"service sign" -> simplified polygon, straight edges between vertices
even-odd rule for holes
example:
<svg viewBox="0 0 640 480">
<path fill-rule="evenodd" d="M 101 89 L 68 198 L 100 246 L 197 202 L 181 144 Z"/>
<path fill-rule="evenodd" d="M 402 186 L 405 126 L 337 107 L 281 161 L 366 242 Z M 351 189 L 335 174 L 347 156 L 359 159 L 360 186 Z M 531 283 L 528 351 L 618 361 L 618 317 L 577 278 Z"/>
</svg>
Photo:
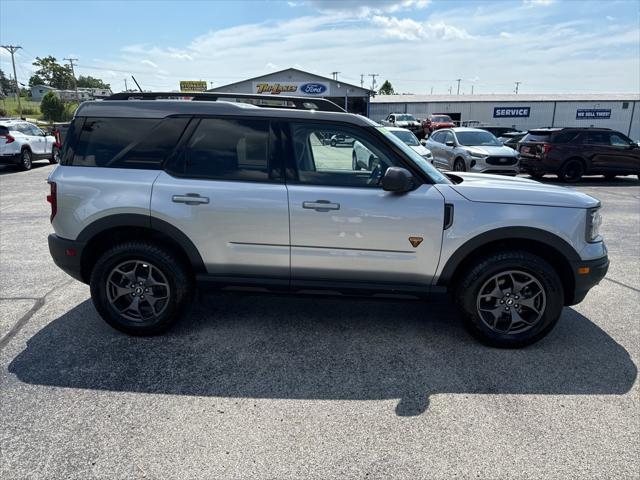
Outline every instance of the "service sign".
<svg viewBox="0 0 640 480">
<path fill-rule="evenodd" d="M 278 95 L 280 94 L 296 96 L 321 96 L 328 93 L 329 88 L 328 84 L 320 82 L 253 82 L 253 90 L 255 94 L 274 95 Z"/>
<path fill-rule="evenodd" d="M 180 81 L 180 92 L 205 92 L 207 89 L 207 81 Z"/>
<path fill-rule="evenodd" d="M 611 109 L 577 109 L 576 114 L 576 119 L 587 119 L 591 120 L 598 119 L 611 119 Z"/>
<path fill-rule="evenodd" d="M 530 117 L 530 107 L 494 107 L 493 118 L 515 118 Z"/>
</svg>

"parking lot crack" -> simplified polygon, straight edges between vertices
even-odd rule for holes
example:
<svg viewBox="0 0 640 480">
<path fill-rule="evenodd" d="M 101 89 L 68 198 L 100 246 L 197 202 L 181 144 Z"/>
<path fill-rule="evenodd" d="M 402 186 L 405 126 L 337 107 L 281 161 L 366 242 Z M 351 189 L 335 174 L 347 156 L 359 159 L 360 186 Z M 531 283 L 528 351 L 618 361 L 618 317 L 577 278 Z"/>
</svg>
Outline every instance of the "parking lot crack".
<svg viewBox="0 0 640 480">
<path fill-rule="evenodd" d="M 0 350 L 4 349 L 4 348 L 39 310 L 45 305 L 47 297 L 55 291 L 68 285 L 74 281 L 70 280 L 51 289 L 41 297 L 12 297 L 0 298 L 0 300 L 10 301 L 15 300 L 30 300 L 34 301 L 34 305 L 21 317 L 18 320 L 5 336 L 0 339 Z"/>
</svg>

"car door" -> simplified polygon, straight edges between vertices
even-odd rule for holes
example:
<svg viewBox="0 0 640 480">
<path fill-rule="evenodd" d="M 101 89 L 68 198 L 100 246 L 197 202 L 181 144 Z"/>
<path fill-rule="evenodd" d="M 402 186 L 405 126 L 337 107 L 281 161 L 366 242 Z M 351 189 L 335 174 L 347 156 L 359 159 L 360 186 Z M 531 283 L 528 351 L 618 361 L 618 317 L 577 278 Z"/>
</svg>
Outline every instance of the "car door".
<svg viewBox="0 0 640 480">
<path fill-rule="evenodd" d="M 421 182 L 416 176 L 416 189 L 403 195 L 384 191 L 378 183 L 388 166 L 401 166 L 403 161 L 374 130 L 344 126 L 300 122 L 291 124 L 292 146 L 289 150 L 289 164 L 287 182 L 289 201 L 291 240 L 291 273 L 293 285 L 312 285 L 316 282 L 335 284 L 342 282 L 355 282 L 415 285 L 424 286 L 430 284 L 437 266 L 441 244 L 444 213 L 444 199 L 433 185 Z M 374 170 L 352 170 L 351 149 L 329 149 L 320 142 L 318 133 L 328 128 L 346 132 L 375 155 Z"/>
<path fill-rule="evenodd" d="M 609 149 L 609 136 L 608 132 L 602 131 L 588 131 L 582 138 L 581 154 L 587 159 L 587 173 L 601 173 L 606 174 L 614 171 L 613 167 L 614 163 L 611 158 L 611 153 Z"/>
<path fill-rule="evenodd" d="M 449 169 L 453 169 L 453 166 L 455 158 L 455 150 L 457 143 L 453 133 L 449 130 L 444 132 L 442 143 L 442 152 L 443 168 Z M 448 142 L 454 142 L 454 146 L 450 146 L 446 144 Z"/>
<path fill-rule="evenodd" d="M 610 167 L 612 173 L 619 173 L 636 174 L 640 173 L 640 149 L 626 136 L 618 132 L 611 132 L 609 135 L 609 145 L 606 149 L 609 151 Z"/>
<path fill-rule="evenodd" d="M 152 224 L 155 217 L 180 229 L 192 241 L 202 257 L 208 274 L 215 276 L 252 278 L 267 277 L 288 284 L 290 271 L 289 218 L 287 195 L 276 141 L 279 135 L 268 120 L 256 119 L 203 118 L 192 120 L 182 147 L 167 164 L 164 172 L 160 173 L 153 186 L 151 205 Z"/>
<path fill-rule="evenodd" d="M 25 130 L 29 136 L 29 142 L 33 152 L 39 155 L 42 155 L 46 153 L 46 140 L 44 134 L 41 129 L 40 129 L 34 125 L 28 123 L 24 125 Z"/>
<path fill-rule="evenodd" d="M 442 147 L 441 140 L 443 137 L 443 132 L 434 132 L 429 138 L 427 142 L 427 148 L 429 148 L 432 153 L 434 161 L 433 162 L 436 167 L 443 167 L 442 151 Z"/>
</svg>

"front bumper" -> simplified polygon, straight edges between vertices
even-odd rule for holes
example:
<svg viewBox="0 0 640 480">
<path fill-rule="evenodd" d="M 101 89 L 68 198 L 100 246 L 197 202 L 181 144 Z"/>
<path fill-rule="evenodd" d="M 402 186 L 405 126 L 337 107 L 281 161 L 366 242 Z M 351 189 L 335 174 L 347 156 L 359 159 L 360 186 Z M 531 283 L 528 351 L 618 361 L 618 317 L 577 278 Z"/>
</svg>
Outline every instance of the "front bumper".
<svg viewBox="0 0 640 480">
<path fill-rule="evenodd" d="M 79 242 L 65 239 L 51 233 L 48 237 L 49 250 L 55 264 L 61 269 L 72 277 L 85 283 L 87 283 L 83 278 L 81 265 L 82 253 L 85 246 L 84 242 Z"/>
<path fill-rule="evenodd" d="M 579 303 L 583 300 L 591 288 L 598 284 L 605 276 L 609 267 L 609 260 L 607 255 L 598 259 L 576 262 L 572 262 L 572 267 L 574 278 L 574 290 L 571 295 L 567 296 L 567 306 Z"/>
</svg>

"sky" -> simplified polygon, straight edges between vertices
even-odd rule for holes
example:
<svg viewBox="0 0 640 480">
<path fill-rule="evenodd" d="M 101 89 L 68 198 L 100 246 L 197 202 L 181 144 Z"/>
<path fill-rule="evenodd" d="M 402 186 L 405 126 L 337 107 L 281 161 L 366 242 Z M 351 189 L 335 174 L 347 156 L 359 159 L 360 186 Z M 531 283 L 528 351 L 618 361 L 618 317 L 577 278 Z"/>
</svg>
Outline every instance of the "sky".
<svg viewBox="0 0 640 480">
<path fill-rule="evenodd" d="M 330 77 L 335 70 L 342 81 L 359 85 L 363 73 L 366 86 L 371 86 L 371 73 L 378 73 L 377 86 L 389 79 L 397 93 L 444 94 L 457 91 L 456 79 L 460 78 L 460 93 L 511 93 L 518 81 L 520 93 L 640 93 L 640 0 L 377 0 L 201 1 L 34 1 L 0 0 L 0 44 L 22 45 L 16 56 L 18 81 L 27 85 L 35 57 L 77 58 L 76 75 L 96 76 L 111 84 L 113 91 L 123 91 L 125 77 L 131 89 L 133 74 L 145 90 L 168 91 L 179 89 L 179 80 L 204 80 L 214 87 L 291 67 Z M 0 67 L 8 76 L 11 72 L 10 55 L 0 48 Z"/>
</svg>

